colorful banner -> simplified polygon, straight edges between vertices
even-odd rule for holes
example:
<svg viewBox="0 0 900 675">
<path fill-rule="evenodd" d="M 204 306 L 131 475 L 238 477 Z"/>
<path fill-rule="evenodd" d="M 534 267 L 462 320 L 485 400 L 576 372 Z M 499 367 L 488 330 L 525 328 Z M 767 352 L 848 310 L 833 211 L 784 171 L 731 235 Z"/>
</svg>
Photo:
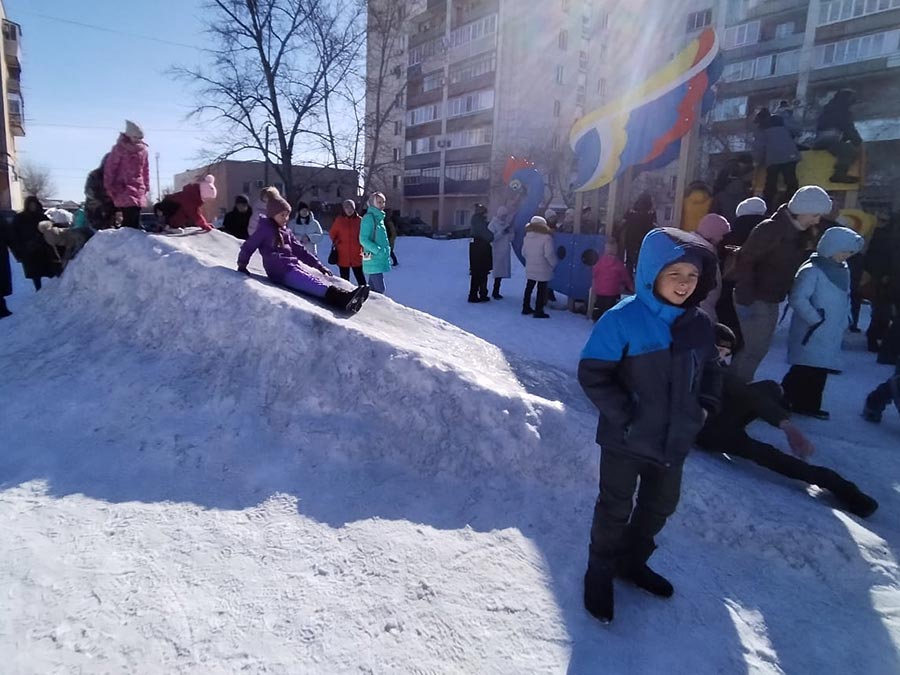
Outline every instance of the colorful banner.
<svg viewBox="0 0 900 675">
<path fill-rule="evenodd" d="M 677 157 L 681 138 L 691 129 L 697 118 L 712 107 L 714 98 L 711 87 L 721 75 L 723 69 L 717 36 L 712 29 L 708 28 L 667 65 L 633 91 L 611 103 L 584 116 L 573 127 L 570 133 L 570 144 L 576 156 L 576 190 L 585 191 L 599 188 L 613 181 L 630 167 L 659 168 Z"/>
</svg>

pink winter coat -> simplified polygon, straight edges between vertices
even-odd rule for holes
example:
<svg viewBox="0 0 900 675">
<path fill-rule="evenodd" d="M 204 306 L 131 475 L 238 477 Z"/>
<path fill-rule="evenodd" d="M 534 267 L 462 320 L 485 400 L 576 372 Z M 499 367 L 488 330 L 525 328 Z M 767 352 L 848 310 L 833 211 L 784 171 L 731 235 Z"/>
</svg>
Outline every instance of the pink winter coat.
<svg viewBox="0 0 900 675">
<path fill-rule="evenodd" d="M 150 183 L 148 155 L 148 146 L 142 141 L 134 141 L 124 134 L 120 134 L 119 138 L 109 154 L 104 165 L 104 186 L 115 207 L 119 208 L 138 207 L 144 206 Z"/>
<path fill-rule="evenodd" d="M 610 297 L 619 296 L 624 290 L 630 293 L 634 291 L 633 281 L 623 262 L 618 258 L 612 255 L 602 255 L 592 268 L 593 280 L 592 288 L 596 296 L 603 297 Z"/>
</svg>

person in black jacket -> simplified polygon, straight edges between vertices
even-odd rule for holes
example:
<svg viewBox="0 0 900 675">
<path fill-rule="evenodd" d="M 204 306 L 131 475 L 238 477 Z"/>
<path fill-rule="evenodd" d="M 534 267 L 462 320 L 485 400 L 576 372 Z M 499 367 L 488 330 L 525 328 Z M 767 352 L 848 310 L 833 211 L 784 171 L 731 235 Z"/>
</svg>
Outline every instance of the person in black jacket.
<svg viewBox="0 0 900 675">
<path fill-rule="evenodd" d="M 8 246 L 11 235 L 11 223 L 0 215 L 0 319 L 10 316 L 11 314 L 6 304 L 6 297 L 12 294 L 12 280 Z"/>
<path fill-rule="evenodd" d="M 38 228 L 39 223 L 48 219 L 41 203 L 36 196 L 28 196 L 25 201 L 24 210 L 16 214 L 13 221 L 13 237 L 11 248 L 14 255 L 23 266 L 26 277 L 32 280 L 36 290 L 40 290 L 42 278 L 57 277 L 61 272 L 61 263 L 55 250 L 46 241 Z"/>
<path fill-rule="evenodd" d="M 836 183 L 856 183 L 859 179 L 848 175 L 848 170 L 859 156 L 862 139 L 856 128 L 851 108 L 856 102 L 855 92 L 849 89 L 842 89 L 836 93 L 824 107 L 817 123 L 816 137 L 813 142 L 813 149 L 826 150 L 836 157 L 836 164 L 830 181 Z"/>
<path fill-rule="evenodd" d="M 633 276 L 636 268 L 640 250 L 644 238 L 657 224 L 657 217 L 651 195 L 646 191 L 639 195 L 631 209 L 625 214 L 622 225 L 623 235 L 623 242 L 625 253 L 625 263 L 629 273 Z"/>
<path fill-rule="evenodd" d="M 248 228 L 250 219 L 252 215 L 252 208 L 250 207 L 249 200 L 245 195 L 238 195 L 235 200 L 233 209 L 226 214 L 223 221 L 222 230 L 227 233 L 241 240 L 246 240 L 249 236 Z"/>
<path fill-rule="evenodd" d="M 601 414 L 596 439 L 601 448 L 600 492 L 595 505 L 584 590 L 584 607 L 603 623 L 613 620 L 613 579 L 616 575 L 655 595 L 668 598 L 674 593 L 671 583 L 646 565 L 656 546 L 654 540 L 679 502 L 683 463 L 707 415 L 717 412 L 721 385 L 712 321 L 696 307 L 716 284 L 716 256 L 710 245 L 694 234 L 671 228 L 659 228 L 649 232 L 641 248 L 635 284 L 637 293 L 601 316 L 584 348 L 578 370 L 579 383 Z M 634 503 L 639 478 L 640 486 Z"/>
<path fill-rule="evenodd" d="M 483 204 L 477 203 L 474 208 L 474 214 L 471 219 L 471 241 L 469 249 L 469 257 L 471 280 L 468 303 L 490 302 L 487 283 L 489 275 L 493 266 L 491 242 L 493 241 L 493 235 L 488 227 L 487 209 Z"/>
<path fill-rule="evenodd" d="M 872 309 L 869 328 L 866 332 L 869 351 L 879 353 L 879 362 L 893 364 L 900 353 L 900 218 L 894 216 L 892 220 L 876 228 L 864 258 L 863 267 L 871 278 L 874 297 L 871 298 Z"/>
<path fill-rule="evenodd" d="M 697 446 L 708 451 L 747 459 L 778 474 L 829 490 L 845 510 L 861 517 L 869 517 L 878 507 L 877 501 L 864 493 L 853 483 L 847 480 L 831 469 L 806 463 L 815 450 L 813 445 L 791 421 L 785 405 L 781 388 L 775 381 L 760 381 L 749 384 L 729 372 L 723 363 L 723 390 L 721 411 L 707 419 L 697 439 Z M 783 431 L 794 455 L 789 455 L 768 444 L 750 437 L 745 428 L 758 418 Z M 716 341 L 720 359 L 726 362 L 735 348 L 736 338 L 727 326 L 719 323 L 716 327 Z"/>
</svg>

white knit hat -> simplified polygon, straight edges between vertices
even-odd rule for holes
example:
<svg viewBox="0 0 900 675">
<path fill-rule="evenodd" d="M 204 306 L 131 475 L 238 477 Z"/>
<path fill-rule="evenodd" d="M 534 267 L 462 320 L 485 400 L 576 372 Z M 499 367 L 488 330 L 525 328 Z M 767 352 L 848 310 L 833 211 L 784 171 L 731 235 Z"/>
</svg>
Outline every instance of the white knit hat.
<svg viewBox="0 0 900 675">
<path fill-rule="evenodd" d="M 767 210 L 767 206 L 764 200 L 759 197 L 751 197 L 739 203 L 736 210 L 736 216 L 739 217 L 749 215 L 765 215 Z"/>
<path fill-rule="evenodd" d="M 135 141 L 142 140 L 144 137 L 144 133 L 141 127 L 136 123 L 130 120 L 126 120 L 126 124 L 125 135 Z"/>
<path fill-rule="evenodd" d="M 823 189 L 817 186 L 804 186 L 797 191 L 788 203 L 788 209 L 795 215 L 824 215 L 830 213 L 833 205 L 831 199 Z"/>
</svg>

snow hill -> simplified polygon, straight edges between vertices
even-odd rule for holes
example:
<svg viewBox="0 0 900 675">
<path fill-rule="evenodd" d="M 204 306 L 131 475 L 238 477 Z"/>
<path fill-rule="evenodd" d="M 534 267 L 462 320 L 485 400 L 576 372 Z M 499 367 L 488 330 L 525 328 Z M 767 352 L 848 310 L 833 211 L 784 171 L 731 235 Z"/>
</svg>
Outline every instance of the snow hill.
<svg viewBox="0 0 900 675">
<path fill-rule="evenodd" d="M 350 319 L 265 281 L 257 258 L 254 279 L 234 272 L 238 243 L 224 233 L 164 238 L 121 230 L 96 235 L 60 280 L 11 304 L 16 314 L 0 323 L 0 585 L 6 592 L 0 611 L 0 652 L 7 656 L 3 672 L 528 673 L 900 672 L 900 575 L 896 564 L 900 419 L 889 413 L 882 427 L 869 427 L 857 417 L 862 394 L 888 373 L 861 352 L 851 354 L 855 368 L 828 386 L 833 422 L 803 422 L 820 449 L 816 459 L 843 472 L 882 502 L 869 522 L 830 509 L 829 496 L 722 458 L 693 454 L 688 463 L 681 506 L 662 536 L 654 564 L 675 582 L 676 597 L 667 603 L 619 586 L 616 623 L 605 629 L 582 610 L 580 594 L 597 475 L 596 416 L 572 375 L 589 323 L 558 312 L 546 323 L 517 316 L 520 277 L 505 285 L 508 301 L 476 307 L 465 305 L 465 242 L 401 239 L 401 266 L 386 279 L 393 297 L 453 320 L 446 321 L 378 296 Z M 772 376 L 785 368 L 774 360 L 764 366 Z M 774 441 L 778 435 L 762 426 L 753 431 Z"/>
</svg>

